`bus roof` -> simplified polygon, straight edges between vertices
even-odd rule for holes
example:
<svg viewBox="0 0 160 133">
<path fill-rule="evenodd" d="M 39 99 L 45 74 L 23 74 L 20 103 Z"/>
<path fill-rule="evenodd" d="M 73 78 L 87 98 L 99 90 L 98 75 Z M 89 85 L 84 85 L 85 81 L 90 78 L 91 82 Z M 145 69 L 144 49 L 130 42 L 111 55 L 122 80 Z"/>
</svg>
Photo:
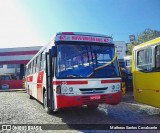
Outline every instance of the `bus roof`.
<svg viewBox="0 0 160 133">
<path fill-rule="evenodd" d="M 89 41 L 92 42 L 92 41 L 95 42 L 110 43 L 113 43 L 112 37 L 106 36 L 108 35 L 96 34 L 92 33 L 76 32 L 60 32 L 56 33 L 46 45 L 42 47 L 39 51 L 26 65 L 27 67 L 39 54 L 40 53 L 45 49 L 49 49 L 50 48 L 52 44 L 54 44 L 55 41 L 88 41 L 89 43 Z M 61 35 L 68 36 L 65 39 L 65 40 L 62 39 L 62 40 L 61 39 Z M 68 40 L 68 37 L 73 38 L 76 40 Z M 81 38 L 83 36 L 86 38 Z"/>
<path fill-rule="evenodd" d="M 133 50 L 136 50 L 147 46 L 157 44 L 155 43 L 160 43 L 160 37 L 153 39 L 149 41 L 143 43 L 139 45 L 135 46 Z"/>
<path fill-rule="evenodd" d="M 75 32 L 60 32 L 56 34 L 55 41 L 71 41 L 75 42 L 73 41 L 85 42 L 89 42 L 104 43 L 109 43 L 113 44 L 113 40 L 112 37 L 110 37 L 106 35 L 97 34 L 91 33 Z"/>
<path fill-rule="evenodd" d="M 77 35 L 90 36 L 103 37 L 107 37 L 111 38 L 113 37 L 105 35 L 93 33 L 81 32 L 59 32 L 55 35 Z"/>
</svg>

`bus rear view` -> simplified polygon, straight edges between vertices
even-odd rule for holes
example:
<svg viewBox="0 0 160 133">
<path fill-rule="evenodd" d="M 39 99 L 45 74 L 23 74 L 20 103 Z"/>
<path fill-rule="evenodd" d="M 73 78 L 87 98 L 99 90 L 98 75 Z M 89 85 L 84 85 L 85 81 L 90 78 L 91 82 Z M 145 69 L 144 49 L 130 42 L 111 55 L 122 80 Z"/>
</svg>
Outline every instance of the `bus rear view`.
<svg viewBox="0 0 160 133">
<path fill-rule="evenodd" d="M 43 99 L 44 105 L 48 110 L 49 108 L 54 111 L 56 111 L 61 108 L 87 105 L 88 108 L 93 109 L 97 108 L 99 104 L 109 104 L 114 105 L 118 104 L 121 100 L 122 96 L 121 89 L 121 80 L 117 60 L 115 53 L 115 48 L 111 37 L 96 34 L 82 33 L 62 32 L 55 35 L 54 45 L 50 43 L 50 53 L 48 57 L 48 62 L 46 66 L 46 80 L 47 84 L 43 87 L 47 93 L 45 96 L 43 93 Z M 50 101 L 50 104 L 46 103 Z"/>
</svg>

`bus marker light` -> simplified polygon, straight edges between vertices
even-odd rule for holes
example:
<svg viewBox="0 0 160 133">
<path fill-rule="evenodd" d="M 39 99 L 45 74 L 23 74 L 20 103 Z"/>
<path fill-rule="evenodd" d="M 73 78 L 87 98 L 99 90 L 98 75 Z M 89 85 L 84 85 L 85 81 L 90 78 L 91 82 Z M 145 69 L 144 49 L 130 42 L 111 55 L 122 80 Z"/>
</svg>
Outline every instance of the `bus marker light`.
<svg viewBox="0 0 160 133">
<path fill-rule="evenodd" d="M 62 32 L 62 34 L 69 35 L 67 34 L 72 35 L 75 33 L 73 32 Z"/>
<path fill-rule="evenodd" d="M 71 88 L 70 86 L 69 91 L 72 92 L 73 90 L 72 86 Z"/>
<path fill-rule="evenodd" d="M 117 91 L 118 90 L 120 89 L 120 85 L 118 83 L 116 86 Z"/>
<path fill-rule="evenodd" d="M 115 85 L 114 86 L 113 84 L 112 89 L 115 89 Z"/>
</svg>

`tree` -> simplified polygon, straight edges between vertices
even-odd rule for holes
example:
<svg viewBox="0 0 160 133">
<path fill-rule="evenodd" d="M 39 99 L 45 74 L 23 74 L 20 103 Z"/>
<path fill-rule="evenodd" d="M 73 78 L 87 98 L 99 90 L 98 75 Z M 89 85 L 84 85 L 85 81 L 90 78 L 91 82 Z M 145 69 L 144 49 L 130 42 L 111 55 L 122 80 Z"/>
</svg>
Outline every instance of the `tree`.
<svg viewBox="0 0 160 133">
<path fill-rule="evenodd" d="M 158 37 L 160 37 L 160 31 L 156 30 L 154 30 L 147 28 L 149 29 L 145 29 L 144 32 L 143 32 L 138 35 L 137 36 L 137 44 L 140 44 L 147 41 L 154 39 Z"/>
<path fill-rule="evenodd" d="M 146 29 L 141 33 L 137 35 L 136 39 L 137 40 L 127 45 L 127 50 L 128 48 L 127 53 L 127 55 L 131 55 L 132 53 L 133 47 L 140 44 L 150 40 L 154 39 L 158 37 L 160 37 L 160 31 L 156 30 L 154 30 L 147 28 L 149 29 Z"/>
<path fill-rule="evenodd" d="M 132 51 L 134 46 L 134 44 L 130 43 L 131 44 L 127 44 L 127 53 L 125 54 L 129 55 L 132 55 Z"/>
</svg>

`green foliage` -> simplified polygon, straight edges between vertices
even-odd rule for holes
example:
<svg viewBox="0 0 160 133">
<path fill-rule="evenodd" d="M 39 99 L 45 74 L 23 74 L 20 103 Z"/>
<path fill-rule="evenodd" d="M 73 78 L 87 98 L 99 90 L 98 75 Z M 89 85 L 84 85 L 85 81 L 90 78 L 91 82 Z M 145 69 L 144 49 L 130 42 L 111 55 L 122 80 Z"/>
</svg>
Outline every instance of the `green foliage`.
<svg viewBox="0 0 160 133">
<path fill-rule="evenodd" d="M 134 46 L 135 45 L 131 43 L 127 45 L 127 53 L 125 54 L 129 55 L 132 55 L 132 51 Z"/>
<path fill-rule="evenodd" d="M 137 35 L 136 40 L 136 41 L 131 43 L 127 45 L 127 55 L 131 55 L 132 53 L 133 47 L 140 44 L 150 40 L 154 39 L 158 37 L 160 37 L 160 31 L 156 30 L 154 30 L 147 28 L 149 29 L 146 29 L 141 33 Z"/>
<path fill-rule="evenodd" d="M 160 31 L 148 29 L 145 29 L 144 32 L 143 32 L 138 35 L 137 36 L 137 44 L 140 44 L 147 41 L 154 39 L 158 37 L 160 37 Z"/>
</svg>

